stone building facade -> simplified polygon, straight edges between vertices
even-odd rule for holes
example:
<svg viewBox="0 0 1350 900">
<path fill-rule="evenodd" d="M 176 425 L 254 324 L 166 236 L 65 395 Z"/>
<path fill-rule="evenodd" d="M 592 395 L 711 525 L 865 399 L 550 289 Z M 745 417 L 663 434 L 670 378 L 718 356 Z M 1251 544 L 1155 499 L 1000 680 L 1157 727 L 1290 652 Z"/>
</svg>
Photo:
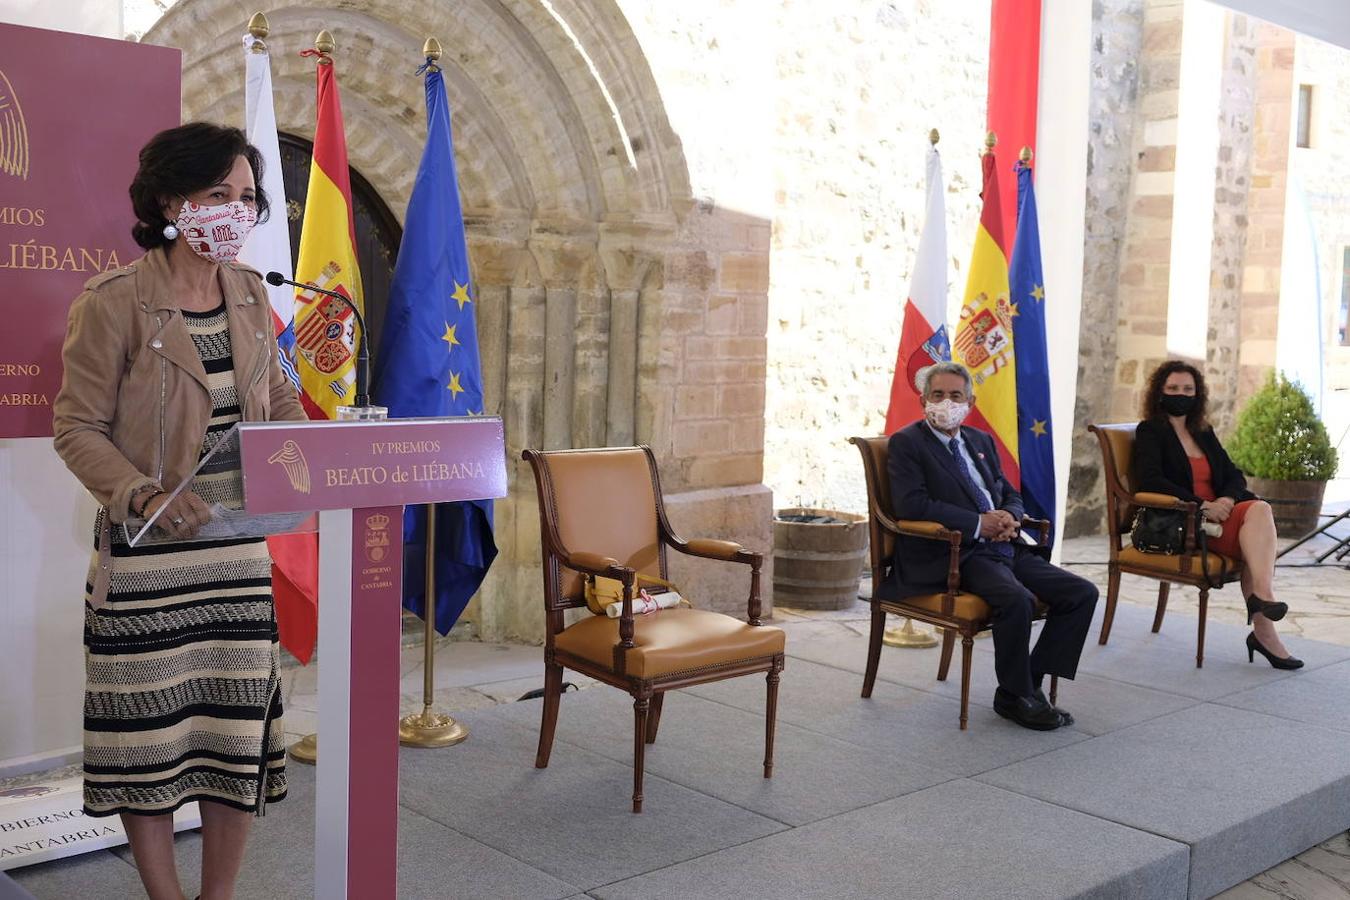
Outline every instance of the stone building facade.
<svg viewBox="0 0 1350 900">
<path fill-rule="evenodd" d="M 460 2 L 298 0 L 269 16 L 279 128 L 303 138 L 313 134 L 313 62 L 297 56 L 324 27 L 334 33 L 351 163 L 402 220 L 425 133 L 420 80 L 411 75 L 426 35 L 441 39 L 475 278 L 488 410 L 506 419 L 511 495 L 496 507 L 501 556 L 470 616 L 486 638 L 540 638 L 538 521 L 532 479 L 519 462 L 520 449 L 649 443 L 657 453 L 673 517 L 681 530 L 769 549 L 774 507 L 816 506 L 855 511 L 865 506 L 860 466 L 847 437 L 882 431 L 900 321 L 923 214 L 923 159 L 930 127 L 942 132 L 953 321 L 977 220 L 989 21 L 989 0 L 855 0 L 832 4 L 799 0 L 473 0 Z M 1100 465 L 1085 424 L 1133 417 L 1147 368 L 1166 356 L 1185 3 L 1181 0 L 1093 0 L 1090 141 L 1078 387 L 1065 535 L 1095 533 L 1104 521 Z M 1205 364 L 1218 384 L 1220 431 L 1275 358 L 1286 176 L 1292 166 L 1307 171 L 1310 205 L 1343 247 L 1350 243 L 1349 182 L 1328 179 L 1345 161 L 1346 54 L 1236 14 L 1223 15 L 1210 284 L 1205 306 Z M 125 0 L 126 24 L 135 37 L 184 49 L 184 115 L 242 122 L 241 33 L 255 6 L 234 0 Z M 746 580 L 711 563 L 675 560 L 675 578 L 729 610 L 740 609 Z M 1320 86 L 1322 150 L 1289 150 L 1295 80 L 1306 69 Z M 1340 256 L 1321 256 L 1327 302 L 1340 307 Z"/>
</svg>

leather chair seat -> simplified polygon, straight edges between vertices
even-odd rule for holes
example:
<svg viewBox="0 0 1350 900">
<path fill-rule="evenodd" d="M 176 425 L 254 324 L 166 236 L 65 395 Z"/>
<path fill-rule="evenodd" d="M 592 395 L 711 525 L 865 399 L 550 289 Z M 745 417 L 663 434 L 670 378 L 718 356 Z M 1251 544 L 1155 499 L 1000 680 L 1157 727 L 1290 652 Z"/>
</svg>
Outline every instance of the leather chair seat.
<svg viewBox="0 0 1350 900">
<path fill-rule="evenodd" d="M 954 596 L 953 615 L 957 618 L 974 621 L 987 619 L 991 613 L 990 608 L 982 598 L 975 594 L 960 592 Z M 941 614 L 944 594 L 940 593 L 921 595 L 915 595 L 904 598 L 901 602 L 905 606 L 915 607 L 936 614 Z"/>
<path fill-rule="evenodd" d="M 1195 578 L 1200 572 L 1200 554 L 1195 554 L 1190 561 L 1190 568 L 1182 569 L 1182 555 L 1144 552 L 1128 545 L 1119 551 L 1118 560 L 1122 565 L 1148 568 L 1159 572 Z M 1237 563 L 1231 559 L 1215 553 L 1204 554 L 1206 574 L 1212 578 L 1228 575 L 1239 570 Z"/>
<path fill-rule="evenodd" d="M 735 618 L 715 612 L 677 607 L 634 617 L 634 647 L 626 653 L 626 675 L 648 679 L 701 668 L 782 654 L 785 648 L 785 634 L 781 629 L 769 626 L 751 626 Z M 607 669 L 613 669 L 615 647 L 619 640 L 619 619 L 591 615 L 555 635 L 555 648 Z"/>
<path fill-rule="evenodd" d="M 960 591 L 954 596 L 953 614 L 955 618 L 984 623 L 992 616 L 992 610 L 980 596 Z M 916 608 L 939 615 L 941 614 L 943 593 L 909 596 L 902 601 L 902 605 Z M 1037 599 L 1035 605 L 1037 617 L 1043 617 L 1049 610 L 1044 603 Z"/>
</svg>

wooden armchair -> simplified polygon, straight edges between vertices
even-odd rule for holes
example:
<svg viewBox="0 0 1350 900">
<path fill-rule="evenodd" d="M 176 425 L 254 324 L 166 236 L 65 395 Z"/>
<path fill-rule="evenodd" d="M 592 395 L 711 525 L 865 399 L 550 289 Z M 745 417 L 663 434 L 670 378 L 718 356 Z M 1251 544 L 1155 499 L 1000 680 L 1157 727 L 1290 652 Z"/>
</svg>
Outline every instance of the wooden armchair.
<svg viewBox="0 0 1350 900">
<path fill-rule="evenodd" d="M 674 534 L 664 509 L 657 468 L 651 449 L 643 447 L 553 451 L 524 450 L 522 456 L 532 467 L 539 499 L 546 629 L 544 702 L 536 766 L 548 766 L 561 696 L 564 666 L 630 693 L 635 698 L 633 812 L 641 812 L 645 744 L 655 743 L 665 691 L 742 675 L 767 672 L 767 691 L 764 778 L 772 777 L 777 691 L 784 660 L 785 636 L 783 630 L 761 624 L 760 579 L 763 556 L 729 541 L 705 539 L 686 541 Z M 667 577 L 666 547 L 686 554 L 747 565 L 751 571 L 747 622 L 715 612 L 677 607 L 634 617 L 631 607 L 637 572 Z M 625 586 L 622 613 L 618 619 L 591 615 L 565 627 L 564 610 L 585 607 L 583 578 L 589 574 L 618 579 Z"/>
<path fill-rule="evenodd" d="M 946 681 L 957 634 L 962 638 L 962 657 L 960 729 L 967 730 L 972 650 L 975 635 L 992 627 L 990 608 L 978 595 L 961 590 L 959 570 L 961 532 L 947 529 L 937 522 L 897 520 L 892 511 L 888 466 L 888 436 L 849 438 L 862 454 L 868 496 L 870 551 L 873 585 L 868 657 L 862 692 L 864 698 L 871 697 L 878 669 L 887 613 L 926 622 L 944 630 L 937 680 Z M 950 549 L 946 591 L 912 596 L 897 600 L 880 599 L 877 594 L 894 556 L 896 538 L 901 535 L 948 542 Z M 1023 528 L 1036 530 L 1038 543 L 1044 543 L 1049 532 L 1049 521 L 1023 518 Z M 1049 698 L 1052 704 L 1057 700 L 1058 678 L 1052 675 Z M 1037 618 L 1044 617 L 1044 608 L 1038 603 Z"/>
<path fill-rule="evenodd" d="M 1105 645 L 1108 640 L 1118 599 L 1121 573 L 1128 573 L 1160 580 L 1153 632 L 1159 631 L 1164 618 L 1171 582 L 1199 587 L 1199 606 L 1196 665 L 1202 668 L 1209 590 L 1240 579 L 1241 565 L 1234 560 L 1212 552 L 1199 554 L 1195 531 L 1198 505 L 1170 495 L 1133 491 L 1131 468 L 1136 423 L 1089 425 L 1089 431 L 1096 434 L 1102 454 L 1107 496 L 1107 518 L 1109 537 L 1108 583 L 1107 598 L 1099 644 Z M 1186 511 L 1188 522 L 1183 553 L 1179 555 L 1143 552 L 1135 548 L 1122 537 L 1131 530 L 1136 510 L 1142 508 Z"/>
</svg>

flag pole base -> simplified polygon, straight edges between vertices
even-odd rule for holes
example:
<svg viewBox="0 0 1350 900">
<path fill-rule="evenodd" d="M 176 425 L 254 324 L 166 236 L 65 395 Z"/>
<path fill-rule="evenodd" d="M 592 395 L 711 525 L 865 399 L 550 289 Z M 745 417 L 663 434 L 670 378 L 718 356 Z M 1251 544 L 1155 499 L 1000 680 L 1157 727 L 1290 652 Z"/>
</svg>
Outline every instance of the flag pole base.
<svg viewBox="0 0 1350 900">
<path fill-rule="evenodd" d="M 432 748 L 451 746 L 463 742 L 469 735 L 469 729 L 448 715 L 434 712 L 428 707 L 421 713 L 406 716 L 400 719 L 399 736 L 400 744 L 411 747 Z"/>
<path fill-rule="evenodd" d="M 930 648 L 937 646 L 939 642 L 936 636 L 931 632 L 914 628 L 912 619 L 906 618 L 902 627 L 889 629 L 884 632 L 882 640 L 885 645 L 893 647 L 916 649 Z"/>
<path fill-rule="evenodd" d="M 315 765 L 317 761 L 317 734 L 311 733 L 290 746 L 288 750 L 288 757 L 295 762 L 307 765 Z"/>
</svg>

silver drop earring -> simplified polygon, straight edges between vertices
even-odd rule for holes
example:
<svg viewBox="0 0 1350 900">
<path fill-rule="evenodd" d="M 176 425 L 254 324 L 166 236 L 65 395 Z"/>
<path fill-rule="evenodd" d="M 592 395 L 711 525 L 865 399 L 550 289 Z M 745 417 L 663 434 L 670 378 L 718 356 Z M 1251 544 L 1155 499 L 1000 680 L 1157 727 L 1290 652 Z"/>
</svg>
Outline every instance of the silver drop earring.
<svg viewBox="0 0 1350 900">
<path fill-rule="evenodd" d="M 164 227 L 162 232 L 165 239 L 169 241 L 173 241 L 176 240 L 180 233 L 175 224 L 171 222 Z"/>
</svg>

